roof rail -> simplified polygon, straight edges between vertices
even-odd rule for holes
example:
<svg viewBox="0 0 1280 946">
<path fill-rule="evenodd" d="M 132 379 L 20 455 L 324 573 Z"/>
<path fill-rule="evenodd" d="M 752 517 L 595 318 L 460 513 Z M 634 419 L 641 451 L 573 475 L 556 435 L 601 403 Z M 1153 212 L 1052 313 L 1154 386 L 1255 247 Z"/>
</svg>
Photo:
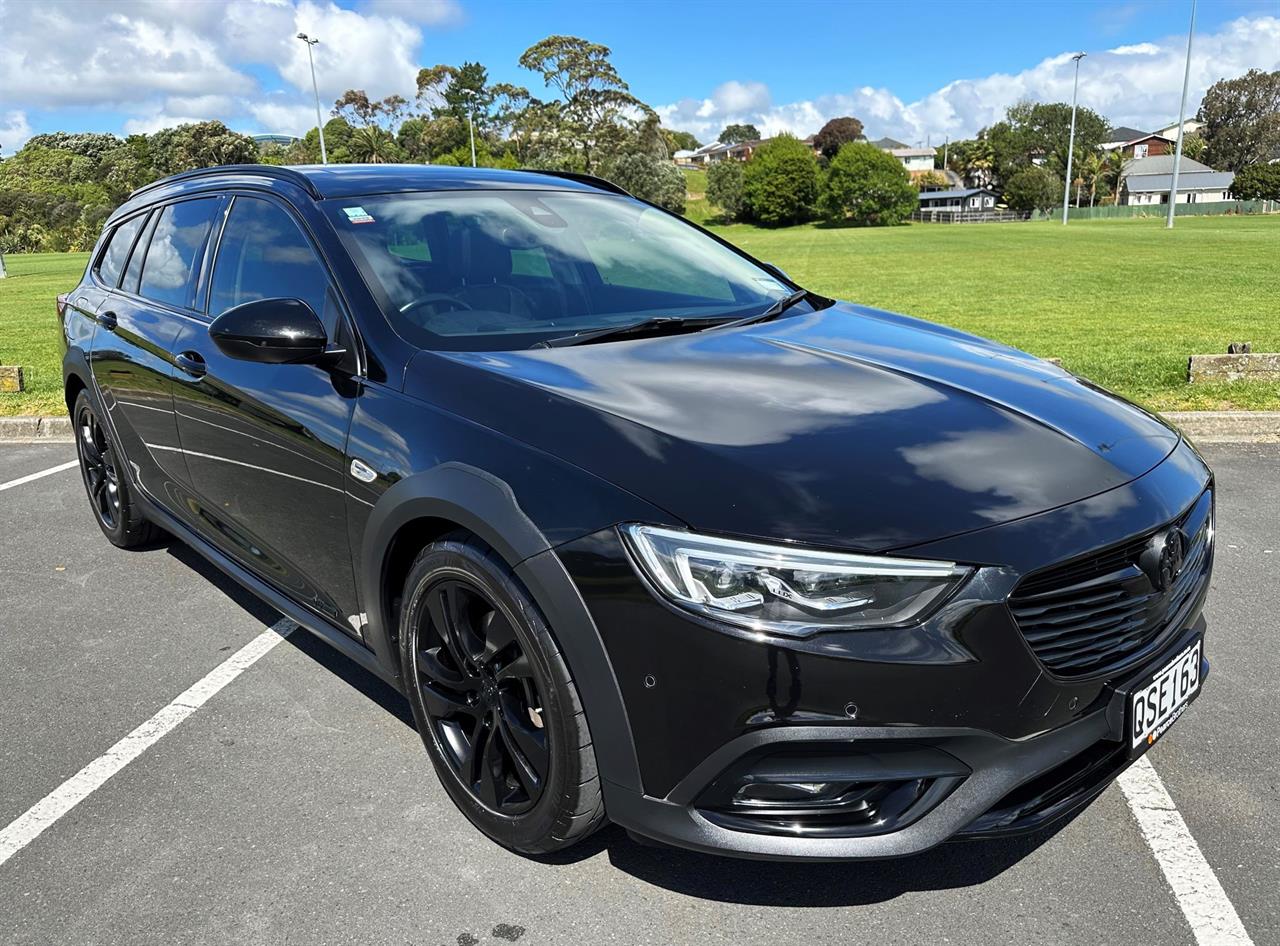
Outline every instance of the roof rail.
<svg viewBox="0 0 1280 946">
<path fill-rule="evenodd" d="M 616 184 L 603 178 L 583 173 L 567 171 L 551 170 L 544 170 L 532 168 L 520 168 L 521 171 L 566 179 L 598 188 L 613 193 L 625 196 L 632 197 L 630 193 Z"/>
<path fill-rule="evenodd" d="M 133 192 L 131 198 L 165 185 L 206 176 L 222 174 L 249 174 L 287 181 L 303 188 L 312 198 L 319 199 L 323 197 L 308 176 L 290 167 L 258 164 L 239 164 L 214 166 L 181 172 L 144 185 Z"/>
</svg>

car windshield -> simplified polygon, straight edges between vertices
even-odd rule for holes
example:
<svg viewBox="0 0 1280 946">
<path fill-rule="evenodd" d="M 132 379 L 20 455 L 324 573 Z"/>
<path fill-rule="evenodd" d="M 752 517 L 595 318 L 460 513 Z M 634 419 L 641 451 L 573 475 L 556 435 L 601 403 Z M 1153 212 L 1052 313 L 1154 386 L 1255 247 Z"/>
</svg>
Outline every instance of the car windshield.
<svg viewBox="0 0 1280 946">
<path fill-rule="evenodd" d="M 333 221 L 357 259 L 398 333 L 421 348 L 449 350 L 514 350 L 568 334 L 625 325 L 656 318 L 739 318 L 762 310 L 792 290 L 773 275 L 704 234 L 664 212 L 628 198 L 608 194 L 542 190 L 475 190 L 385 195 L 329 202 Z"/>
</svg>

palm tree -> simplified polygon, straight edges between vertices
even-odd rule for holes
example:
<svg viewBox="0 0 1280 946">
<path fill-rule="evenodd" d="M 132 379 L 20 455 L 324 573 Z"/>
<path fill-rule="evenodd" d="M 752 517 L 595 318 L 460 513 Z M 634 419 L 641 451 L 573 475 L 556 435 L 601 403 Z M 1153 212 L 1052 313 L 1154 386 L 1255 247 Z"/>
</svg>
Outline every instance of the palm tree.
<svg viewBox="0 0 1280 946">
<path fill-rule="evenodd" d="M 353 130 L 347 147 L 354 161 L 365 163 L 385 163 L 392 152 L 393 141 L 389 133 L 374 125 L 367 125 Z"/>
<path fill-rule="evenodd" d="M 1110 185 L 1113 196 L 1113 205 L 1118 205 L 1125 169 L 1127 162 L 1122 150 L 1117 149 L 1108 153 L 1107 157 L 1103 163 L 1102 176 Z"/>
<path fill-rule="evenodd" d="M 1089 206 L 1094 207 L 1098 183 L 1104 169 L 1104 158 L 1096 151 L 1086 155 L 1081 163 L 1081 173 L 1084 180 L 1088 181 L 1090 197 Z"/>
</svg>

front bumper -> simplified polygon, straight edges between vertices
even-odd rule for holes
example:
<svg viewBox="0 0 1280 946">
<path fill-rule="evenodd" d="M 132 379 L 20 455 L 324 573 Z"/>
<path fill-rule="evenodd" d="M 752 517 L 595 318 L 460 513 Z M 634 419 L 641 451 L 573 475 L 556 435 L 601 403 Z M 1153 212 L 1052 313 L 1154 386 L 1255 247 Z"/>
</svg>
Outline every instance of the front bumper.
<svg viewBox="0 0 1280 946">
<path fill-rule="evenodd" d="M 1040 829 L 1082 810 L 1148 748 L 1130 752 L 1125 719 L 1130 688 L 1206 632 L 1202 616 L 1140 669 L 1112 687 L 1096 708 L 1074 722 L 1043 734 L 1012 740 L 987 731 L 957 727 L 779 726 L 748 733 L 724 745 L 698 766 L 665 797 L 658 798 L 605 782 L 605 804 L 612 820 L 631 831 L 660 842 L 690 849 L 761 859 L 833 860 L 873 859 L 917 854 L 948 840 L 1016 835 Z M 700 807 L 708 786 L 742 759 L 767 756 L 772 749 L 827 751 L 839 746 L 849 758 L 884 759 L 883 749 L 910 747 L 954 759 L 959 775 L 905 825 L 889 832 L 840 837 L 815 836 L 800 829 L 788 835 L 726 828 L 716 811 Z M 1201 680 L 1208 674 L 1209 662 L 1202 657 Z"/>
</svg>

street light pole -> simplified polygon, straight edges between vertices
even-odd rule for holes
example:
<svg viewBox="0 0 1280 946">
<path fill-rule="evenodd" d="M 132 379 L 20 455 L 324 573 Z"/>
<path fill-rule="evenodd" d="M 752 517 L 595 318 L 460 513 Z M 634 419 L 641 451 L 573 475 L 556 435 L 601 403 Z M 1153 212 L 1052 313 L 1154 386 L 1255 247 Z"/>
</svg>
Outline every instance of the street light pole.
<svg viewBox="0 0 1280 946">
<path fill-rule="evenodd" d="M 1196 0 L 1192 0 L 1190 25 L 1188 35 L 1186 58 L 1179 116 L 1178 132 L 1176 137 L 1175 156 L 1168 205 L 1166 228 L 1171 230 L 1174 225 L 1175 209 L 1178 187 L 1179 172 L 1183 146 L 1185 113 L 1188 90 L 1196 7 Z"/>
<path fill-rule="evenodd" d="M 1070 189 L 1072 173 L 1074 138 L 1076 119 L 1079 67 L 1081 59 L 1087 54 L 1081 51 L 1072 57 L 1075 63 L 1075 77 L 1073 87 L 1072 113 L 1070 129 L 1068 158 L 1064 185 L 1063 208 L 1063 226 L 1068 223 Z"/>
<path fill-rule="evenodd" d="M 477 168 L 477 163 L 474 133 L 474 102 L 475 90 L 459 90 L 463 92 L 468 103 L 468 119 L 472 168 Z"/>
<path fill-rule="evenodd" d="M 299 32 L 296 37 L 304 42 L 307 46 L 308 55 L 315 99 L 317 121 L 322 163 L 327 165 L 327 155 L 325 143 L 321 110 L 312 49 L 320 40 L 310 38 L 303 32 Z"/>
</svg>

